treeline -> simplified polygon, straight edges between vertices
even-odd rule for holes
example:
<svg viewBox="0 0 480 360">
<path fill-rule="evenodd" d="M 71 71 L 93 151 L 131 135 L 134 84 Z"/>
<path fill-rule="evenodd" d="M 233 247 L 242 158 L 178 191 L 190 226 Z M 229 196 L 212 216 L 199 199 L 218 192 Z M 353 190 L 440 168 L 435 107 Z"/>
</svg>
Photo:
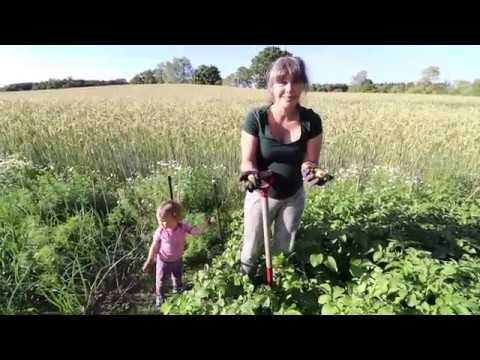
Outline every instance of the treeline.
<svg viewBox="0 0 480 360">
<path fill-rule="evenodd" d="M 467 95 L 480 96 L 480 78 L 471 82 L 464 80 L 458 80 L 451 83 L 447 81 L 439 82 L 440 70 L 438 66 L 429 66 L 421 72 L 419 80 L 415 82 L 381 83 L 374 83 L 368 76 L 367 71 L 363 70 L 359 72 L 352 77 L 352 81 L 348 89 L 349 92 L 395 93 L 430 94 Z"/>
<path fill-rule="evenodd" d="M 222 85 L 222 80 L 219 69 L 213 65 L 201 65 L 195 69 L 192 65 L 189 59 L 185 57 L 173 58 L 172 61 L 163 62 L 157 65 L 157 67 L 153 69 L 148 69 L 135 75 L 130 81 L 131 84 L 183 84 L 190 83 L 202 85 Z"/>
<path fill-rule="evenodd" d="M 49 79 L 48 81 L 38 82 L 29 82 L 10 84 L 0 88 L 0 91 L 21 91 L 36 90 L 57 89 L 61 89 L 79 87 L 104 86 L 111 85 L 125 85 L 129 83 L 124 79 L 106 80 L 108 81 L 100 80 L 90 80 L 74 79 L 70 77 L 65 79 Z"/>
<path fill-rule="evenodd" d="M 435 83 L 410 82 L 404 83 L 379 83 L 367 82 L 360 86 L 343 84 L 312 84 L 310 90 L 316 92 L 351 92 L 374 93 L 400 93 L 423 94 L 442 94 L 455 95 L 476 96 L 480 96 L 480 78 L 472 82 L 464 81 L 456 81 L 452 83 L 447 82 Z"/>
<path fill-rule="evenodd" d="M 310 90 L 316 92 L 347 92 L 349 88 L 350 87 L 346 84 L 312 84 Z"/>
<path fill-rule="evenodd" d="M 290 52 L 271 45 L 259 52 L 251 61 L 250 66 L 241 66 L 233 73 L 223 78 L 215 65 L 200 65 L 195 69 L 187 57 L 174 58 L 170 61 L 162 62 L 152 69 L 145 70 L 135 75 L 129 82 L 131 84 L 184 84 L 217 85 L 262 89 L 266 87 L 268 71 L 274 61 L 283 56 L 293 56 Z M 471 82 L 464 80 L 459 80 L 452 83 L 446 81 L 440 82 L 440 69 L 436 66 L 429 66 L 421 72 L 419 80 L 415 82 L 402 82 L 376 83 L 368 78 L 367 70 L 363 70 L 352 76 L 351 84 L 340 83 L 330 84 L 321 84 L 315 83 L 310 86 L 310 90 L 314 92 L 351 92 L 384 93 L 442 94 L 467 95 L 480 96 L 480 78 Z M 33 90 L 108 85 L 122 85 L 127 84 L 126 79 L 118 79 L 109 81 L 89 80 L 75 80 L 70 77 L 62 80 L 54 79 L 38 83 L 21 83 L 8 85 L 0 90 L 6 91 Z"/>
</svg>

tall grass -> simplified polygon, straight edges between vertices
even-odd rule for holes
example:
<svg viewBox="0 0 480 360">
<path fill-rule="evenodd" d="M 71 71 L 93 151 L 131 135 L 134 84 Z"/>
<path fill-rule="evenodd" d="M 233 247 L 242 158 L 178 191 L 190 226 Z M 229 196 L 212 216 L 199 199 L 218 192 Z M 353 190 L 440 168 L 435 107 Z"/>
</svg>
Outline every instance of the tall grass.
<svg viewBox="0 0 480 360">
<path fill-rule="evenodd" d="M 39 164 L 60 169 L 72 168 L 85 173 L 95 171 L 103 175 L 125 179 L 139 174 L 146 175 L 158 168 L 160 163 L 173 160 L 184 166 L 194 168 L 207 167 L 212 174 L 221 178 L 227 189 L 234 189 L 240 158 L 239 137 L 241 123 L 249 109 L 265 103 L 265 91 L 212 86 L 178 85 L 133 85 L 0 94 L 0 152 L 17 152 Z M 449 173 L 466 174 L 477 173 L 480 169 L 480 160 L 476 146 L 480 139 L 480 99 L 437 95 L 322 93 L 308 93 L 303 104 L 312 108 L 323 117 L 325 138 L 322 160 L 325 165 L 334 170 L 354 164 L 361 167 L 379 165 L 400 167 L 408 173 L 427 176 Z"/>
<path fill-rule="evenodd" d="M 245 114 L 252 108 L 265 103 L 265 91 L 209 86 L 177 85 L 134 85 L 128 86 L 39 91 L 0 94 L 0 258 L 0 313 L 59 311 L 63 313 L 90 313 L 99 311 L 100 295 L 116 293 L 119 297 L 134 286 L 155 225 L 155 206 L 168 196 L 167 174 L 174 176 L 174 194 L 192 212 L 211 212 L 217 204 L 209 179 L 214 176 L 220 180 L 220 201 L 235 203 L 242 195 L 236 187 L 240 158 L 239 135 Z M 474 188 L 459 194 L 437 187 L 432 193 L 450 207 L 455 198 L 477 200 L 480 163 L 477 146 L 480 139 L 480 98 L 422 95 L 309 93 L 302 103 L 318 112 L 323 118 L 325 142 L 321 158 L 323 163 L 341 178 L 346 168 L 359 174 L 357 185 L 381 166 L 396 173 L 413 175 L 414 180 L 458 175 L 473 179 Z M 214 242 L 207 237 L 189 249 L 192 261 L 201 261 L 217 252 L 208 247 Z M 469 225 L 478 219 L 477 206 L 461 214 Z M 36 166 L 1 156 L 1 153 L 18 153 Z M 343 197 L 336 185 L 331 204 L 341 204 Z M 224 227 L 239 232 L 238 227 L 231 222 L 222 220 Z M 52 167 L 57 173 L 41 170 L 40 167 Z"/>
</svg>

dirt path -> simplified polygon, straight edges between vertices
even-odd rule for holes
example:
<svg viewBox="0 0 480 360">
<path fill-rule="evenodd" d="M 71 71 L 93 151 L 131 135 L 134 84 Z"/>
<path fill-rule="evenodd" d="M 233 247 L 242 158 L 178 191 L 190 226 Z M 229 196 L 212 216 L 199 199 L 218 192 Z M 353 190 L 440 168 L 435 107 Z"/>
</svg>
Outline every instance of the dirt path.
<svg viewBox="0 0 480 360">
<path fill-rule="evenodd" d="M 97 314 L 124 315 L 160 315 L 160 312 L 155 309 L 155 279 L 153 274 L 141 274 L 137 281 L 137 285 L 129 291 L 121 296 L 115 296 L 115 294 L 111 294 L 110 298 L 106 297 L 101 306 L 98 310 Z M 194 271 L 194 270 L 187 271 L 184 275 L 184 283 L 187 288 L 192 286 L 191 281 Z M 172 284 L 171 280 L 166 283 L 167 294 L 166 295 L 167 298 L 173 294 L 171 292 Z"/>
</svg>

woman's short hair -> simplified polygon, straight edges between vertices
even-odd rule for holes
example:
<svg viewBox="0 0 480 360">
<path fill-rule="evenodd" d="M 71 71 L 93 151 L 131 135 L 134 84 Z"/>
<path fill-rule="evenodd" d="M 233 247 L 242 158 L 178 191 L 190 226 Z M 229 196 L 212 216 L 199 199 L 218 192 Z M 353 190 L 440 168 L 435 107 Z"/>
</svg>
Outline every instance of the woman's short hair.
<svg viewBox="0 0 480 360">
<path fill-rule="evenodd" d="M 309 81 L 304 61 L 299 57 L 289 56 L 285 56 L 277 59 L 272 65 L 268 74 L 267 87 L 270 91 L 274 83 L 284 80 L 287 76 L 291 76 L 294 82 L 299 82 L 304 84 L 306 91 L 309 87 Z"/>
</svg>

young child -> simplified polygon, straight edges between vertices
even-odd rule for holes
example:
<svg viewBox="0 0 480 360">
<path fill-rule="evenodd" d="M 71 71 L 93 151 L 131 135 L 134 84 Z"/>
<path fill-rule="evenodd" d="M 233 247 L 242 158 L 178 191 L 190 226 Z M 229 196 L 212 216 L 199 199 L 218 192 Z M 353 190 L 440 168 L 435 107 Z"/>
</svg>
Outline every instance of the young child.
<svg viewBox="0 0 480 360">
<path fill-rule="evenodd" d="M 148 257 L 143 267 L 143 271 L 147 272 L 152 264 L 156 261 L 156 307 L 158 309 L 164 298 L 164 281 L 173 273 L 173 282 L 174 292 L 178 292 L 183 290 L 182 278 L 183 268 L 182 258 L 184 253 L 186 236 L 188 234 L 195 236 L 200 235 L 206 231 L 211 222 L 207 217 L 205 224 L 198 227 L 193 227 L 186 223 L 182 222 L 183 218 L 183 210 L 180 204 L 174 201 L 170 200 L 162 203 L 158 208 L 156 214 L 158 226 L 153 236 L 153 240 L 149 252 Z"/>
</svg>

